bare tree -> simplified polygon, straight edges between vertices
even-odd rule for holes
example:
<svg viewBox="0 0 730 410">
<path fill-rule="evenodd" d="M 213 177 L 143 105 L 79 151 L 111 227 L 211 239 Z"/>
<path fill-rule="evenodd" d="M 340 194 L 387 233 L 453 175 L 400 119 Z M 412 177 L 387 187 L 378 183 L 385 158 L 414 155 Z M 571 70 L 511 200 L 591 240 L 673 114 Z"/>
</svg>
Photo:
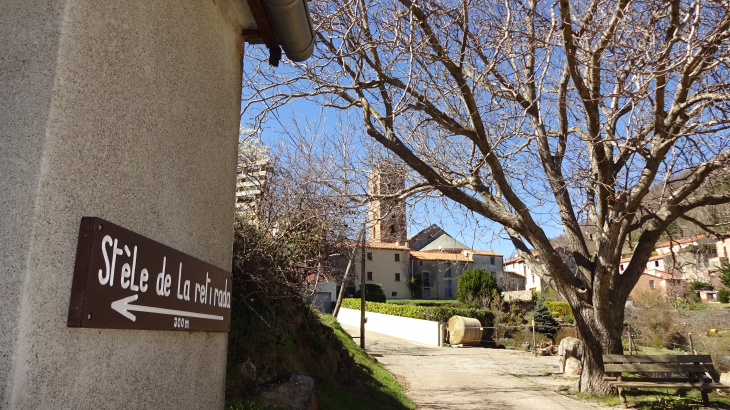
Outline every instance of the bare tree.
<svg viewBox="0 0 730 410">
<path fill-rule="evenodd" d="M 308 63 L 273 71 L 260 59 L 244 93 L 245 109 L 254 125 L 263 125 L 272 113 L 293 99 L 309 99 L 329 109 L 360 117 L 360 124 L 351 134 L 363 133 L 403 161 L 418 178 L 391 198 L 438 193 L 474 213 L 502 225 L 530 268 L 566 298 L 587 345 L 580 390 L 598 395 L 613 390 L 603 379 L 602 354 L 620 353 L 625 301 L 640 276 L 658 238 L 671 223 L 703 207 L 730 203 L 728 189 L 711 192 L 699 189 L 729 166 L 728 130 L 730 6 L 727 1 L 587 0 L 460 0 L 389 0 L 377 1 L 311 2 L 319 46 Z M 561 225 L 578 267 L 578 275 L 571 272 L 551 245 L 543 226 L 552 222 Z M 636 233 L 633 258 L 626 271 L 618 273 L 623 244 Z M 705 231 L 713 228 L 694 219 Z M 646 199 L 653 186 L 658 194 Z M 535 249 L 541 262 L 527 249 Z"/>
</svg>

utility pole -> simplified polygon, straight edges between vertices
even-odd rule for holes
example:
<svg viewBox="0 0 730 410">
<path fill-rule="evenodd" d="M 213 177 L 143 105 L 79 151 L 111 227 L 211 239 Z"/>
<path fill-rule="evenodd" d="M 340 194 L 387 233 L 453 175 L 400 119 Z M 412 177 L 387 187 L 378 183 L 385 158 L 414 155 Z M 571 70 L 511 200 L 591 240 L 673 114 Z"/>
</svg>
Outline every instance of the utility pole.
<svg viewBox="0 0 730 410">
<path fill-rule="evenodd" d="M 365 350 L 365 313 L 366 291 L 366 271 L 365 273 L 366 265 L 366 244 L 365 237 L 364 233 L 365 225 L 363 225 L 363 234 L 361 237 L 362 240 L 361 245 L 361 307 L 360 330 L 360 347 Z"/>
</svg>

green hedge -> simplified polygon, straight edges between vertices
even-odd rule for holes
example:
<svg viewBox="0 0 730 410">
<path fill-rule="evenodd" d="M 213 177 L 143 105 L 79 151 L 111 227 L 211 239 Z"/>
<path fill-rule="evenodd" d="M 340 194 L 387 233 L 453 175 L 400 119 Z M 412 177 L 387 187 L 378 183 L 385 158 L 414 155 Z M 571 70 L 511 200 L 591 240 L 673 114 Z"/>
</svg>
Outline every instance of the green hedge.
<svg viewBox="0 0 730 410">
<path fill-rule="evenodd" d="M 366 311 L 404 317 L 433 321 L 447 322 L 451 317 L 456 315 L 466 317 L 474 318 L 480 321 L 481 325 L 489 327 L 493 326 L 494 322 L 494 316 L 493 312 L 486 310 L 459 308 L 453 308 L 437 306 L 428 306 L 402 305 L 387 303 L 366 302 Z M 344 298 L 341 307 L 346 308 L 360 310 L 360 299 L 350 298 Z M 484 329 L 484 340 L 490 339 L 492 334 L 492 329 Z"/>
<path fill-rule="evenodd" d="M 562 317 L 568 315 L 573 316 L 572 310 L 567 302 L 555 302 L 547 301 L 543 303 L 545 307 L 546 307 L 553 317 Z"/>
</svg>

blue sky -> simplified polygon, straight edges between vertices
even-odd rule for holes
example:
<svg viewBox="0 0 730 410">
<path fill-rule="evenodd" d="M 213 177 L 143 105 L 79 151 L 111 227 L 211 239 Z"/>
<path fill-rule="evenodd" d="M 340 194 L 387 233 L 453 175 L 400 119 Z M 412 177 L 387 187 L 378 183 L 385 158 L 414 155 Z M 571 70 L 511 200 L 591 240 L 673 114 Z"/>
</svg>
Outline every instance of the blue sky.
<svg viewBox="0 0 730 410">
<path fill-rule="evenodd" d="M 417 202 L 409 207 L 409 217 L 408 236 L 412 235 L 434 223 L 440 226 L 448 233 L 464 244 L 478 250 L 492 250 L 502 254 L 506 258 L 514 252 L 514 247 L 508 239 L 506 233 L 501 230 L 501 226 L 490 221 L 478 215 L 468 213 L 461 207 L 452 202 L 444 204 L 442 200 L 431 200 Z M 291 143 L 291 121 L 296 121 L 298 126 L 306 129 L 307 122 L 322 115 L 336 117 L 335 113 L 324 112 L 316 103 L 307 101 L 296 101 L 289 104 L 279 110 L 276 116 L 272 116 L 264 125 L 261 135 L 262 143 L 274 148 L 282 143 Z M 557 223 L 552 223 L 548 220 L 542 227 L 550 238 L 562 234 L 562 230 Z M 551 205 L 544 205 L 533 211 L 542 214 L 554 214 Z M 246 128 L 245 115 L 241 123 Z M 335 122 L 330 122 L 325 127 L 332 127 Z"/>
</svg>

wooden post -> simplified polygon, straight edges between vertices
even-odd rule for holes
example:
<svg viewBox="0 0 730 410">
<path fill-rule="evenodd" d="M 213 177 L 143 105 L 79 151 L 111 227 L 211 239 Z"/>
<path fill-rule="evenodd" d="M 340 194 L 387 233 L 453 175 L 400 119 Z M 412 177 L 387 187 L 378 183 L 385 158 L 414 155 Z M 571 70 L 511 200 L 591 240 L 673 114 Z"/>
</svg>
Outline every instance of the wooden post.
<svg viewBox="0 0 730 410">
<path fill-rule="evenodd" d="M 361 307 L 360 330 L 360 347 L 365 350 L 365 313 L 366 291 L 366 265 L 366 246 L 365 235 L 362 235 L 361 250 Z"/>
<path fill-rule="evenodd" d="M 357 239 L 354 244 L 353 249 L 346 268 L 340 289 L 335 308 L 332 315 L 336 318 L 339 312 L 346 287 L 347 280 L 350 270 L 350 269 L 353 264 L 357 248 L 362 236 L 364 235 L 364 226 L 358 234 Z"/>
<path fill-rule="evenodd" d="M 629 325 L 628 337 L 629 351 L 629 355 L 633 355 L 633 344 L 631 327 Z"/>
<path fill-rule="evenodd" d="M 533 341 L 533 345 L 534 355 L 537 356 L 536 336 L 535 333 L 535 325 L 534 316 L 532 319 L 532 325 Z"/>
<path fill-rule="evenodd" d="M 694 349 L 692 337 L 692 333 L 690 331 L 688 334 L 688 337 L 690 349 L 691 354 L 696 355 L 696 351 Z"/>
<path fill-rule="evenodd" d="M 625 395 L 625 391 L 624 388 L 619 387 L 618 390 L 619 395 L 621 404 L 624 409 L 627 409 L 628 407 Z M 622 381 L 622 377 L 620 372 L 617 375 L 617 381 L 620 382 Z"/>
</svg>

